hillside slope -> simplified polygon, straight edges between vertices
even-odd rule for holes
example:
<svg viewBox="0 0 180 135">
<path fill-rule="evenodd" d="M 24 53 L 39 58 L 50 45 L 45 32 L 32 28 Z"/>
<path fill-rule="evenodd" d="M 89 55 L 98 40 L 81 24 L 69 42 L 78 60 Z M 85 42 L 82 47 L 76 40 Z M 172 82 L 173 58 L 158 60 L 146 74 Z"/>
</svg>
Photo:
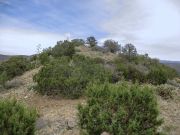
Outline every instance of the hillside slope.
<svg viewBox="0 0 180 135">
<path fill-rule="evenodd" d="M 78 104 L 84 102 L 84 100 L 82 99 L 73 100 L 60 98 L 53 98 L 45 96 L 40 95 L 36 93 L 32 90 L 30 90 L 30 87 L 33 86 L 33 78 L 32 80 L 33 75 L 37 73 L 40 69 L 36 69 L 29 71 L 24 74 L 21 76 L 15 78 L 11 81 L 17 81 L 15 82 L 21 84 L 19 87 L 10 89 L 9 91 L 0 93 L 0 98 L 16 98 L 17 100 L 22 102 L 28 105 L 28 106 L 37 108 L 39 115 L 39 117 L 36 124 L 37 132 L 38 135 L 50 135 L 54 134 L 59 135 L 79 135 L 79 131 L 77 125 L 77 117 L 76 112 L 77 114 L 77 109 L 76 109 Z"/>
<path fill-rule="evenodd" d="M 30 89 L 34 84 L 32 77 L 35 74 L 39 71 L 39 68 L 27 72 L 21 76 L 15 78 L 12 80 L 16 80 L 16 82 L 21 82 L 19 87 L 10 89 L 9 91 L 3 92 L 0 93 L 0 98 L 15 98 L 31 107 L 36 107 L 39 113 L 39 117 L 36 124 L 37 131 L 37 135 L 53 135 L 51 134 L 58 135 L 80 135 L 79 130 L 77 124 L 77 105 L 80 103 L 84 103 L 86 99 L 75 99 L 77 100 L 64 99 L 59 97 L 57 98 L 53 97 L 53 98 L 45 96 L 40 95 L 37 93 L 32 90 L 34 89 Z M 164 100 L 160 98 L 162 97 L 158 97 L 158 101 L 160 109 L 161 115 L 164 119 L 164 124 L 161 129 L 162 130 L 166 131 L 169 135 L 179 135 L 180 131 L 180 90 L 178 87 L 177 93 L 174 99 L 172 100 Z"/>
</svg>

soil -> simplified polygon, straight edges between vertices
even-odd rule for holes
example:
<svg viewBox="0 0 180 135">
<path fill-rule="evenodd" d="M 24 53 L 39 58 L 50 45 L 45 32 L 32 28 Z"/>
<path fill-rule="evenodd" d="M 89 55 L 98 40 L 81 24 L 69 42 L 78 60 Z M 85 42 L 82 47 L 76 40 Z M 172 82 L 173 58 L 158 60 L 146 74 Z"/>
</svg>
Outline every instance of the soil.
<svg viewBox="0 0 180 135">
<path fill-rule="evenodd" d="M 11 88 L 10 90 L 3 92 L 0 93 L 0 98 L 16 98 L 17 100 L 22 102 L 30 107 L 35 108 L 37 109 L 39 116 L 36 123 L 37 132 L 35 133 L 38 135 L 79 135 L 80 131 L 78 127 L 77 112 L 77 105 L 85 102 L 84 98 L 74 100 L 61 98 L 59 96 L 58 98 L 45 96 L 40 95 L 37 93 L 32 89 L 31 88 L 34 84 L 33 79 L 33 75 L 37 73 L 38 72 L 40 68 L 26 72 L 21 76 L 14 78 L 17 82 L 19 81 L 21 85 L 15 88 Z M 161 126 L 160 130 L 166 131 L 165 132 L 169 135 L 179 135 L 180 133 L 180 90 L 177 90 L 176 94 L 174 99 L 170 100 L 164 100 L 159 97 L 158 98 L 158 103 L 160 108 L 161 116 L 164 120 L 164 124 Z"/>
</svg>

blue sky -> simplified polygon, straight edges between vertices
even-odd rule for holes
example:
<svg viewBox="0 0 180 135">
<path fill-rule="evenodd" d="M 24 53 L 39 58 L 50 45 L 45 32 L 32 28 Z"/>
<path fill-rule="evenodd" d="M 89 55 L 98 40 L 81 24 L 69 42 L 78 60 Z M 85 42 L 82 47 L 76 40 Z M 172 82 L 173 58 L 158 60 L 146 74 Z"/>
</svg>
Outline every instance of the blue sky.
<svg viewBox="0 0 180 135">
<path fill-rule="evenodd" d="M 58 40 L 77 38 L 85 38 L 92 35 L 96 37 L 100 44 L 105 40 L 110 38 L 118 41 L 123 45 L 130 42 L 136 45 L 140 53 L 149 53 L 150 56 L 168 60 L 180 60 L 179 56 L 180 48 L 180 1 L 178 0 L 125 0 L 0 0 L 0 53 L 9 54 L 32 54 L 36 52 L 36 47 L 39 43 L 43 47 L 54 46 Z"/>
</svg>

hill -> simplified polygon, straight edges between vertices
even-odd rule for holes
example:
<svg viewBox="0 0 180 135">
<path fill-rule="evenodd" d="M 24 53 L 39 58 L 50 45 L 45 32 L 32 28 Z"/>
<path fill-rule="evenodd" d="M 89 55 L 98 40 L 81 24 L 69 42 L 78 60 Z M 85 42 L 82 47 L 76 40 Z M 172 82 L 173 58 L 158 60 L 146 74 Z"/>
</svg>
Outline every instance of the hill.
<svg viewBox="0 0 180 135">
<path fill-rule="evenodd" d="M 6 55 L 0 54 L 0 61 L 4 61 L 11 57 L 10 55 Z"/>
<path fill-rule="evenodd" d="M 85 103 L 85 99 L 84 98 L 76 99 L 64 99 L 60 97 L 53 97 L 53 98 L 46 96 L 41 95 L 34 91 L 33 87 L 31 86 L 34 86 L 33 77 L 36 73 L 38 73 L 41 68 L 42 67 L 25 72 L 23 75 L 15 77 L 14 79 L 10 81 L 11 84 L 15 83 L 20 85 L 15 87 L 8 90 L 9 91 L 0 92 L 0 97 L 1 99 L 6 98 L 15 98 L 33 108 L 33 107 L 37 108 L 37 109 L 39 113 L 39 117 L 36 123 L 37 132 L 36 130 L 37 135 L 50 135 L 54 134 L 61 135 L 80 135 L 80 132 L 78 127 L 77 108 L 77 107 L 79 103 L 83 104 Z M 180 95 L 180 91 L 177 87 L 177 93 L 174 98 L 173 100 L 163 100 L 159 95 L 158 98 L 158 102 L 160 109 L 161 117 L 163 117 L 165 122 L 162 126 L 162 130 L 164 130 L 169 133 L 167 134 L 174 135 L 178 135 L 179 131 L 180 120 L 178 119 L 179 117 L 179 109 L 176 109 L 179 107 L 180 103 L 178 99 Z M 72 129 L 67 129 L 70 127 Z"/>
<path fill-rule="evenodd" d="M 6 61 L 7 60 L 11 57 L 16 56 L 21 56 L 25 58 L 28 58 L 32 56 L 24 55 L 8 55 L 0 54 L 0 61 Z"/>
<path fill-rule="evenodd" d="M 150 94 L 153 98 L 157 97 L 157 103 L 159 107 L 160 115 L 164 120 L 164 124 L 159 129 L 168 134 L 178 135 L 180 122 L 179 118 L 180 110 L 178 108 L 180 104 L 179 99 L 180 93 L 179 89 L 180 83 L 180 79 L 176 78 L 176 71 L 162 64 L 156 59 L 152 59 L 147 55 L 141 55 L 137 53 L 135 46 L 128 44 L 122 48 L 122 51 L 116 48 L 116 42 L 108 41 L 106 47 L 79 45 L 81 40 L 76 41 L 65 41 L 57 42 L 57 45 L 53 48 L 48 48 L 38 55 L 35 55 L 31 57 L 25 56 L 27 59 L 20 57 L 15 57 L 1 63 L 0 68 L 2 88 L 2 92 L 0 89 L 0 99 L 13 98 L 29 106 L 28 107 L 37 109 L 39 117 L 37 119 L 36 124 L 36 135 L 49 135 L 53 134 L 66 135 L 80 135 L 82 130 L 78 124 L 80 111 L 78 107 L 79 104 L 83 105 L 87 105 L 88 98 L 86 94 L 87 91 L 96 87 L 101 89 L 101 84 L 107 84 L 107 90 L 112 86 L 112 88 L 120 87 L 126 81 L 127 88 L 135 85 L 132 83 L 135 83 L 139 88 L 149 88 L 154 91 Z M 129 101 L 125 99 L 125 100 L 129 109 Z M 102 102 L 109 101 L 105 97 Z M 135 94 L 132 98 L 142 94 Z M 144 107 L 146 107 L 147 102 L 144 102 Z M 94 93 L 95 95 L 99 95 L 101 93 Z M 102 107 L 98 105 L 100 111 Z M 114 115 L 117 110 L 113 110 Z M 90 114 L 92 113 L 86 112 L 84 114 Z M 104 90 L 101 96 L 104 96 Z M 140 111 L 141 115 L 145 113 Z M 135 102 L 139 100 L 131 100 Z M 97 109 L 89 109 L 93 111 Z M 115 101 L 114 95 L 112 98 Z M 109 42 L 113 42 L 110 45 Z"/>
<path fill-rule="evenodd" d="M 172 68 L 176 69 L 179 74 L 180 74 L 180 61 L 173 61 L 161 60 L 160 62 Z"/>
</svg>

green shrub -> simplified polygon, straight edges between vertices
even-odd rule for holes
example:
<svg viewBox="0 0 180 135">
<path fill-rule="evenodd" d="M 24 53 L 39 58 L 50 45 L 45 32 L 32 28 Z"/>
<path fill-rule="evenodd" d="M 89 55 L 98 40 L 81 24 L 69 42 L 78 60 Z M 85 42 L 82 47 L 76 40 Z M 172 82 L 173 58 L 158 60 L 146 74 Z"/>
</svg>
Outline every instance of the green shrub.
<svg viewBox="0 0 180 135">
<path fill-rule="evenodd" d="M 75 45 L 73 46 L 81 46 L 85 45 L 85 41 L 82 39 L 74 39 L 70 41 Z"/>
<path fill-rule="evenodd" d="M 135 65 L 126 64 L 120 63 L 121 64 L 117 64 L 116 67 L 116 71 L 117 73 L 121 72 L 121 73 L 124 77 L 126 80 L 131 80 L 133 83 L 138 82 L 142 83 L 146 82 L 146 75 L 142 72 L 137 69 L 136 69 Z"/>
<path fill-rule="evenodd" d="M 119 84 L 110 84 L 99 84 L 89 85 L 88 89 L 87 98 L 88 96 L 87 103 L 78 107 L 79 113 L 78 112 L 80 126 L 83 132 L 90 135 L 99 135 L 104 132 L 107 132 L 114 135 L 153 135 L 157 134 L 157 129 L 160 124 L 161 126 L 162 120 L 158 119 L 159 112 L 157 107 L 157 103 L 152 89 L 148 87 L 142 87 L 138 85 L 129 85 L 125 83 Z"/>
<path fill-rule="evenodd" d="M 0 84 L 3 88 L 5 86 L 5 82 L 9 79 L 8 78 L 6 71 L 5 71 L 1 73 L 0 76 Z"/>
<path fill-rule="evenodd" d="M 164 84 L 167 82 L 168 78 L 165 71 L 163 69 L 155 67 L 156 68 L 152 68 L 149 73 L 147 77 L 150 83 L 155 84 L 153 85 Z"/>
<path fill-rule="evenodd" d="M 7 74 L 7 76 L 8 80 L 13 78 L 14 77 L 18 75 L 20 75 L 26 71 L 28 70 L 29 63 L 27 59 L 21 56 L 16 56 L 12 57 L 8 60 L 4 62 L 1 63 L 0 68 L 0 74 L 3 74 L 1 73 L 6 72 Z"/>
<path fill-rule="evenodd" d="M 75 44 L 76 43 L 72 42 L 65 40 L 66 41 L 61 41 L 57 42 L 57 45 L 53 48 L 52 49 L 52 56 L 57 57 L 65 56 L 69 56 L 72 57 L 75 53 Z"/>
<path fill-rule="evenodd" d="M 124 77 L 126 80 L 130 80 L 133 82 L 137 82 L 144 83 L 148 82 L 155 85 L 164 84 L 166 83 L 168 79 L 172 79 L 176 77 L 177 76 L 177 72 L 173 69 L 164 65 L 159 63 L 159 61 L 155 59 L 151 59 L 147 57 L 143 56 L 136 56 L 137 59 L 133 59 L 129 62 L 125 59 L 123 57 L 119 58 L 116 58 L 113 62 L 115 66 L 115 72 L 121 72 Z"/>
<path fill-rule="evenodd" d="M 44 52 L 43 52 L 39 54 L 39 59 L 41 64 L 43 64 L 43 65 L 48 63 L 49 61 L 49 57 L 48 53 Z"/>
<path fill-rule="evenodd" d="M 71 59 L 68 57 L 62 57 L 59 59 L 55 60 L 49 64 L 45 65 L 40 71 L 34 78 L 38 85 L 38 91 L 43 94 L 51 95 L 55 95 L 59 94 L 70 98 L 77 98 L 82 95 L 86 86 L 89 82 L 96 81 L 104 82 L 107 81 L 111 81 L 111 73 L 101 65 L 100 64 L 96 64 L 92 59 L 87 58 L 83 56 L 75 56 Z"/>
<path fill-rule="evenodd" d="M 28 108 L 14 100 L 11 101 L 7 100 L 1 100 L 0 103 L 0 134 L 3 135 L 34 135 L 35 133 L 35 123 L 37 115 L 36 111 Z"/>
</svg>

